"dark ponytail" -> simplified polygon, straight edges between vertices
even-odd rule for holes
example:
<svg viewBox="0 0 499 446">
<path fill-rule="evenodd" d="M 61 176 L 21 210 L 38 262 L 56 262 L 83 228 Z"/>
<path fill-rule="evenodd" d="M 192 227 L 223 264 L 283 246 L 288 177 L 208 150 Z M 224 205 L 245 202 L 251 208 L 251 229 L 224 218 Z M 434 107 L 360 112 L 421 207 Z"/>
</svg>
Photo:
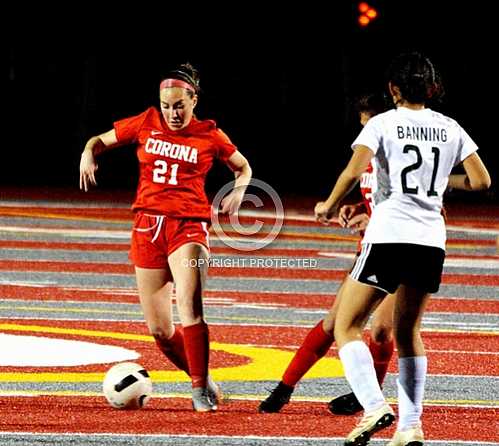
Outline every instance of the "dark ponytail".
<svg viewBox="0 0 499 446">
<path fill-rule="evenodd" d="M 441 85 L 440 77 L 429 59 L 420 53 L 416 52 L 400 54 L 398 57 L 393 60 L 387 72 L 386 80 L 399 88 L 402 98 L 410 103 L 424 103 L 444 90 Z"/>
</svg>

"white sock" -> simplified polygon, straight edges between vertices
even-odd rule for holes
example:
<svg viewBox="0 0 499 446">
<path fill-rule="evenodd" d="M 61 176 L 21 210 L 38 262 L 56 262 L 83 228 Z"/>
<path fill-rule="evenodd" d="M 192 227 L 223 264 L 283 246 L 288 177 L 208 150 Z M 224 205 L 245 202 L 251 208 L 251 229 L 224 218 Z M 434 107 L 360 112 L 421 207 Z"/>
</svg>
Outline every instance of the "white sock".
<svg viewBox="0 0 499 446">
<path fill-rule="evenodd" d="M 361 341 L 353 341 L 344 345 L 339 351 L 339 356 L 342 362 L 345 374 L 348 381 L 359 402 L 363 407 L 366 413 L 377 409 L 386 403 L 382 393 L 377 379 L 373 361 L 371 354 L 366 344 Z"/>
<path fill-rule="evenodd" d="M 427 356 L 416 356 L 410 357 L 399 358 L 398 362 L 399 366 L 399 376 L 397 380 L 399 413 L 399 418 L 397 430 L 402 431 L 406 430 L 419 424 L 423 408 L 422 403 L 423 399 L 427 369 Z"/>
</svg>

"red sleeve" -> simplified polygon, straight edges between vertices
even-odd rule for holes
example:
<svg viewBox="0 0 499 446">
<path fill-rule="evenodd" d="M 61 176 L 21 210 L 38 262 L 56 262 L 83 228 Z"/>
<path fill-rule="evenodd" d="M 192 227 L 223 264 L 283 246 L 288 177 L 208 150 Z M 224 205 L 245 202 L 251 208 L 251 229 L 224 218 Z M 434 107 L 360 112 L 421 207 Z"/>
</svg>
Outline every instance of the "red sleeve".
<svg viewBox="0 0 499 446">
<path fill-rule="evenodd" d="M 221 130 L 217 128 L 216 133 L 217 157 L 219 159 L 223 162 L 225 162 L 237 151 L 237 147 L 233 144 L 227 135 Z"/>
<path fill-rule="evenodd" d="M 116 121 L 113 125 L 116 132 L 116 136 L 119 143 L 125 144 L 129 144 L 136 143 L 139 132 L 147 116 L 151 112 L 151 108 L 141 113 L 141 114 L 120 120 Z"/>
</svg>

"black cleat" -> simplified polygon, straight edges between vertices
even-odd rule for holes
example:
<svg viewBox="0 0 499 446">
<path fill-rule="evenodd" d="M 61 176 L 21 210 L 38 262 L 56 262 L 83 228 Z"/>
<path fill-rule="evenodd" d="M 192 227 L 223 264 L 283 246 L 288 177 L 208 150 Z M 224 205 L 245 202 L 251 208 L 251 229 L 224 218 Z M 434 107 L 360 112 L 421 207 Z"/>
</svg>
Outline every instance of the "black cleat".
<svg viewBox="0 0 499 446">
<path fill-rule="evenodd" d="M 295 388 L 287 385 L 280 381 L 277 386 L 272 390 L 270 395 L 266 399 L 260 403 L 258 410 L 261 413 L 276 413 L 280 411 L 285 404 L 289 403 L 292 394 Z"/>
<path fill-rule="evenodd" d="M 328 408 L 330 412 L 336 415 L 353 415 L 363 410 L 363 408 L 357 399 L 353 392 L 335 398 L 328 403 Z"/>
</svg>

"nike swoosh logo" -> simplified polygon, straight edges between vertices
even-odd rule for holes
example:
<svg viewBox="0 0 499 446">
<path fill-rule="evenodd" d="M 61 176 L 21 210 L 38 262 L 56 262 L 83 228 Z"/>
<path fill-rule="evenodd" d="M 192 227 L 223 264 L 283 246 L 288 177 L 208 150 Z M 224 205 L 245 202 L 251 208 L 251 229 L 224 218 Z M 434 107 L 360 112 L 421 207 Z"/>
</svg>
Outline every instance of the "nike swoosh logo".
<svg viewBox="0 0 499 446">
<path fill-rule="evenodd" d="M 164 133 L 161 131 L 153 131 L 155 130 L 151 131 L 151 135 L 154 135 L 152 136 Z"/>
</svg>

